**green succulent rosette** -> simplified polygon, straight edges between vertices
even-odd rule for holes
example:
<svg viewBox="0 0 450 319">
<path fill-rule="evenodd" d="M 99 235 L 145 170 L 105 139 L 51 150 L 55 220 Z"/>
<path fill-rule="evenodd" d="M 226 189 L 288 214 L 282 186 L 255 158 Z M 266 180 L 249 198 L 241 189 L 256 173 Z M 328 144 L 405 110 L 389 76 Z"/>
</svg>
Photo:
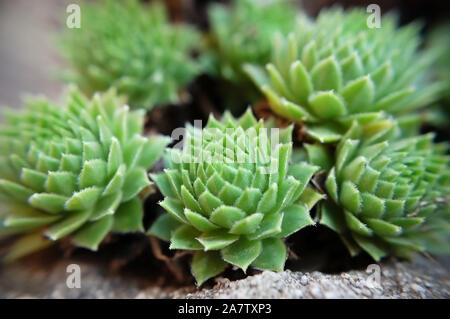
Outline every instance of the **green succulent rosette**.
<svg viewBox="0 0 450 319">
<path fill-rule="evenodd" d="M 162 154 L 170 139 L 160 136 L 142 137 L 144 118 L 143 111 L 130 111 L 113 89 L 88 101 L 77 88 L 71 88 L 66 102 L 60 107 L 43 98 L 32 98 L 25 102 L 25 110 L 5 112 L 4 121 L 0 128 L 0 236 L 19 236 L 6 255 L 5 260 L 14 260 L 49 245 L 54 241 L 68 237 L 75 246 L 95 250 L 109 232 L 143 232 L 143 210 L 139 194 L 151 184 L 146 173 Z"/>
<path fill-rule="evenodd" d="M 235 84 L 249 83 L 247 76 L 243 73 L 242 66 L 247 62 L 264 65 L 270 61 L 272 37 L 277 31 L 287 35 L 296 25 L 297 9 L 290 0 L 271 0 L 267 1 L 253 0 L 233 0 L 231 8 L 221 4 L 212 4 L 209 10 L 209 15 L 211 27 L 212 48 L 211 52 L 214 63 L 214 72 L 223 78 Z"/>
<path fill-rule="evenodd" d="M 450 199 L 450 158 L 447 154 L 447 144 L 433 144 L 433 134 L 402 138 L 397 126 L 386 121 L 382 124 L 354 125 L 339 144 L 336 153 L 334 166 L 329 172 L 324 185 L 330 200 L 321 202 L 321 222 L 341 234 L 344 241 L 352 254 L 356 254 L 361 248 L 378 262 L 382 257 L 390 255 L 409 259 L 416 252 L 445 250 L 449 253 L 450 220 L 448 206 Z"/>
<path fill-rule="evenodd" d="M 384 16 L 381 22 L 381 28 L 370 29 L 367 25 L 367 15 L 365 11 L 358 9 L 347 11 L 336 9 L 322 10 L 316 22 L 304 17 L 296 30 L 287 37 L 276 36 L 274 40 L 271 63 L 267 64 L 265 69 L 260 66 L 248 64 L 243 67 L 267 99 L 271 109 L 277 116 L 306 125 L 306 134 L 311 138 L 322 143 L 337 142 L 355 120 L 365 123 L 383 118 L 385 113 L 396 116 L 404 128 L 404 132 L 416 132 L 420 119 L 411 112 L 427 105 L 435 99 L 443 84 L 437 83 L 423 85 L 430 65 L 436 57 L 436 51 L 419 51 L 421 43 L 418 24 L 411 24 L 397 29 L 395 16 Z"/>
<path fill-rule="evenodd" d="M 171 166 L 162 173 L 151 176 L 165 198 L 160 204 L 166 211 L 152 226 L 149 233 L 170 242 L 170 249 L 193 251 L 192 271 L 199 285 L 208 279 L 220 273 L 230 264 L 238 267 L 245 271 L 250 266 L 260 269 L 282 271 L 288 254 L 283 238 L 313 223 L 308 211 L 323 197 L 307 185 L 318 167 L 304 163 L 289 166 L 292 146 L 291 139 L 292 127 L 279 131 L 277 136 L 265 129 L 263 121 L 257 121 L 249 109 L 241 118 L 235 119 L 227 112 L 219 122 L 211 116 L 204 130 L 188 126 L 184 140 L 183 150 L 173 148 L 168 157 Z"/>
<path fill-rule="evenodd" d="M 198 42 L 199 36 L 194 29 L 186 25 L 175 25 L 170 23 L 163 4 L 157 1 L 149 5 L 140 3 L 136 0 L 103 0 L 98 3 L 81 3 L 81 27 L 67 30 L 61 37 L 61 49 L 72 67 L 65 76 L 68 81 L 76 84 L 87 94 L 106 90 L 111 87 L 116 88 L 119 93 L 127 97 L 130 107 L 150 109 L 154 107 L 180 102 L 180 93 L 194 78 L 200 71 L 199 63 L 190 55 Z"/>
</svg>

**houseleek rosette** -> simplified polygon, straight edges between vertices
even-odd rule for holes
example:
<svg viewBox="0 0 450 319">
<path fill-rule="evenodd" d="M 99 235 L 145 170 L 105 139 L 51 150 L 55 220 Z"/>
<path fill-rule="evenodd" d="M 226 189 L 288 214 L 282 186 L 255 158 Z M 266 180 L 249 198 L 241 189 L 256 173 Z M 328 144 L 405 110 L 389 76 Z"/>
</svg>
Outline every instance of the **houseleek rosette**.
<svg viewBox="0 0 450 319">
<path fill-rule="evenodd" d="M 362 10 L 356 9 L 349 11 L 331 9 L 322 11 L 315 22 L 304 17 L 295 32 L 286 37 L 275 36 L 271 61 L 264 70 L 261 66 L 247 64 L 244 69 L 258 86 L 267 99 L 271 109 L 277 115 L 288 120 L 305 124 L 307 135 L 322 143 L 337 142 L 355 119 L 363 123 L 381 119 L 384 113 L 396 115 L 406 130 L 414 132 L 417 127 L 418 118 L 409 113 L 414 110 L 427 105 L 434 99 L 441 87 L 441 83 L 422 85 L 429 66 L 433 61 L 436 55 L 434 51 L 419 51 L 420 41 L 418 24 L 411 24 L 397 29 L 394 16 L 384 16 L 381 22 L 381 28 L 370 29 L 366 24 L 367 14 Z"/>
<path fill-rule="evenodd" d="M 168 142 L 168 138 L 158 136 L 142 137 L 144 116 L 142 111 L 130 111 L 113 89 L 88 101 L 77 89 L 72 88 L 64 105 L 58 106 L 41 97 L 27 100 L 24 111 L 12 111 L 6 114 L 4 123 L 0 127 L 0 236 L 22 235 L 9 250 L 6 260 L 12 260 L 49 245 L 53 241 L 69 236 L 73 245 L 95 250 L 109 232 L 130 232 L 143 231 L 143 211 L 139 194 L 151 184 L 146 173 L 159 158 Z"/>
<path fill-rule="evenodd" d="M 383 125 L 354 125 L 338 146 L 334 167 L 330 171 L 325 183 L 325 189 L 331 200 L 327 203 L 322 202 L 321 222 L 340 233 L 352 253 L 356 253 L 360 247 L 376 260 L 388 255 L 410 258 L 413 253 L 419 251 L 434 251 L 444 247 L 448 247 L 450 231 L 448 204 L 450 200 L 450 169 L 448 165 L 450 158 L 446 153 L 447 145 L 433 143 L 433 134 L 403 138 L 399 135 L 397 127 L 385 121 Z"/>
<path fill-rule="evenodd" d="M 78 85 L 85 93 L 90 94 L 113 87 L 121 94 L 126 96 L 131 107 L 150 109 L 157 106 L 180 102 L 180 91 L 193 80 L 200 70 L 198 63 L 190 55 L 198 42 L 197 32 L 187 25 L 170 25 L 163 3 L 141 4 L 136 0 L 115 1 L 111 0 L 103 0 L 98 3 L 82 2 L 81 7 L 81 27 L 67 30 L 61 38 L 61 45 L 63 52 L 72 66 L 66 76 L 67 80 Z"/>
<path fill-rule="evenodd" d="M 168 212 L 157 219 L 149 233 L 170 242 L 170 249 L 193 251 L 192 271 L 199 285 L 208 279 L 220 273 L 230 264 L 245 270 L 250 266 L 257 268 L 279 271 L 283 269 L 287 256 L 287 252 L 283 238 L 313 223 L 309 215 L 309 210 L 322 196 L 307 186 L 309 181 L 318 168 L 306 163 L 299 163 L 289 167 L 292 146 L 291 141 L 292 127 L 279 131 L 277 143 L 272 134 L 264 134 L 263 122 L 255 119 L 250 110 L 237 120 L 227 113 L 220 122 L 211 117 L 203 131 L 197 128 L 188 127 L 183 149 L 173 149 L 169 155 L 170 167 L 160 174 L 151 176 L 165 197 L 160 205 Z"/>
<path fill-rule="evenodd" d="M 233 0 L 231 8 L 221 4 L 214 4 L 210 7 L 209 14 L 211 26 L 211 35 L 213 44 L 211 52 L 215 62 L 218 75 L 231 82 L 237 84 L 248 83 L 249 80 L 242 70 L 243 63 L 250 62 L 260 65 L 264 65 L 269 62 L 271 49 L 272 37 L 277 31 L 287 35 L 295 26 L 297 13 L 296 12 L 297 8 L 288 0 L 271 0 L 267 1 L 253 0 Z"/>
</svg>

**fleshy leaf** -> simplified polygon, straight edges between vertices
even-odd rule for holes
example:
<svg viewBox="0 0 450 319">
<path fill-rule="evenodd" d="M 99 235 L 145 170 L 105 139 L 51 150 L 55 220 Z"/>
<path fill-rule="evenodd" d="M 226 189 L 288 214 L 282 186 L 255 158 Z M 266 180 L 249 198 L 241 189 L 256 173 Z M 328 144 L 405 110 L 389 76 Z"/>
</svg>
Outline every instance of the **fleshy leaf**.
<svg viewBox="0 0 450 319">
<path fill-rule="evenodd" d="M 222 257 L 225 261 L 229 263 L 239 267 L 245 272 L 250 264 L 258 257 L 261 252 L 262 248 L 261 241 L 258 240 L 254 241 L 250 241 L 244 238 L 221 250 Z"/>
<path fill-rule="evenodd" d="M 272 270 L 280 272 L 284 269 L 284 265 L 287 257 L 287 253 L 285 245 L 282 240 L 274 238 L 268 238 L 262 241 L 262 250 L 260 254 L 252 264 L 252 266 L 259 269 L 268 270 Z"/>
<path fill-rule="evenodd" d="M 202 285 L 206 280 L 219 274 L 227 268 L 227 263 L 222 260 L 220 253 L 215 251 L 207 252 L 198 251 L 194 255 L 192 263 L 192 272 L 197 282 L 197 286 Z"/>
</svg>

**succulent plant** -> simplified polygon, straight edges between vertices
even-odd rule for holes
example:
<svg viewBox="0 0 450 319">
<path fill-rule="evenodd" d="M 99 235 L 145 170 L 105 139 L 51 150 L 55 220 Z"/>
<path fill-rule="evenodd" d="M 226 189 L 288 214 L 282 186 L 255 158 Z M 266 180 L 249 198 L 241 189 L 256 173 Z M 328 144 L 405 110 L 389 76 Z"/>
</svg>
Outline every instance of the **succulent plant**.
<svg viewBox="0 0 450 319">
<path fill-rule="evenodd" d="M 264 70 L 261 66 L 248 64 L 244 68 L 266 97 L 273 112 L 279 116 L 294 122 L 306 123 L 306 133 L 312 138 L 322 143 L 338 141 L 355 119 L 363 123 L 383 118 L 383 113 L 393 114 L 400 118 L 404 126 L 413 131 L 412 126 L 418 118 L 412 118 L 410 112 L 428 104 L 435 98 L 442 84 L 421 85 L 427 72 L 427 68 L 436 56 L 433 51 L 419 51 L 420 42 L 418 25 L 413 24 L 397 29 L 394 16 L 384 16 L 381 22 L 381 28 L 369 29 L 366 24 L 367 14 L 362 10 L 356 9 L 344 12 L 338 9 L 322 10 L 317 20 L 313 22 L 304 17 L 295 32 L 286 37 L 275 36 L 271 61 Z"/>
<path fill-rule="evenodd" d="M 81 9 L 82 13 L 81 28 L 68 29 L 62 37 L 61 44 L 63 52 L 72 66 L 66 77 L 68 81 L 75 83 L 87 94 L 106 90 L 111 87 L 116 88 L 119 93 L 126 96 L 131 107 L 136 107 L 149 109 L 180 101 L 180 92 L 200 71 L 199 63 L 190 56 L 197 42 L 198 34 L 191 28 L 184 25 L 172 25 L 169 21 L 163 5 L 157 1 L 149 5 L 141 4 L 136 0 L 128 0 L 120 1 L 104 0 L 99 3 L 81 3 Z"/>
<path fill-rule="evenodd" d="M 296 9 L 291 1 L 281 0 L 271 0 L 267 1 L 253 0 L 233 0 L 231 9 L 222 4 L 215 4 L 210 7 L 209 14 L 210 19 L 213 44 L 213 54 L 216 66 L 216 71 L 220 76 L 229 81 L 236 84 L 246 83 L 250 82 L 246 75 L 242 72 L 242 67 L 245 62 L 250 62 L 260 65 L 264 65 L 269 62 L 270 57 L 272 37 L 277 31 L 287 35 L 295 26 L 296 18 Z"/>
<path fill-rule="evenodd" d="M 143 231 L 143 211 L 139 194 L 151 184 L 146 173 L 162 154 L 169 138 L 160 136 L 142 137 L 144 115 L 142 111 L 130 111 L 113 89 L 88 101 L 77 88 L 71 88 L 66 104 L 60 107 L 42 98 L 31 98 L 26 103 L 26 108 L 23 112 L 11 111 L 5 115 L 5 122 L 0 128 L 0 203 L 3 208 L 0 212 L 0 235 L 23 235 L 11 248 L 5 259 L 10 260 L 19 258 L 68 235 L 74 245 L 94 250 L 109 232 L 130 232 Z"/>
<path fill-rule="evenodd" d="M 448 50 L 448 35 L 450 31 L 450 23 L 440 24 L 433 28 L 427 39 L 427 45 L 430 49 L 438 52 L 438 57 L 432 68 L 432 74 L 431 81 L 439 81 L 443 83 L 443 88 L 436 104 L 434 108 L 427 108 L 425 116 L 426 116 L 428 122 L 437 127 L 444 128 L 448 128 L 450 123 L 450 54 Z"/>
<path fill-rule="evenodd" d="M 448 241 L 450 233 L 450 222 L 448 207 L 450 200 L 450 157 L 446 155 L 447 145 L 434 143 L 432 134 L 404 138 L 400 136 L 398 127 L 388 120 L 380 123 L 363 125 L 354 124 L 338 145 L 334 167 L 329 171 L 325 184 L 325 189 L 331 200 L 321 204 L 321 222 L 341 234 L 351 253 L 354 254 L 361 248 L 376 260 L 388 255 L 410 258 L 413 253 L 419 251 L 433 251 L 440 241 L 439 247 L 446 246 L 448 251 Z"/>
<path fill-rule="evenodd" d="M 235 119 L 227 112 L 219 122 L 211 116 L 203 132 L 200 128 L 188 127 L 184 140 L 184 149 L 172 149 L 169 157 L 170 167 L 162 173 L 150 176 L 166 198 L 159 204 L 168 212 L 158 218 L 150 229 L 149 233 L 170 242 L 170 249 L 193 251 L 192 271 L 199 284 L 223 271 L 229 263 L 246 271 L 250 265 L 255 268 L 279 271 L 283 269 L 287 254 L 283 238 L 306 226 L 314 224 L 309 214 L 310 208 L 323 197 L 308 186 L 309 181 L 318 168 L 306 163 L 299 163 L 289 166 L 292 146 L 291 141 L 292 127 L 285 128 L 276 134 L 264 134 L 269 131 L 263 129 L 263 121 L 257 121 L 249 109 L 241 118 Z"/>
</svg>

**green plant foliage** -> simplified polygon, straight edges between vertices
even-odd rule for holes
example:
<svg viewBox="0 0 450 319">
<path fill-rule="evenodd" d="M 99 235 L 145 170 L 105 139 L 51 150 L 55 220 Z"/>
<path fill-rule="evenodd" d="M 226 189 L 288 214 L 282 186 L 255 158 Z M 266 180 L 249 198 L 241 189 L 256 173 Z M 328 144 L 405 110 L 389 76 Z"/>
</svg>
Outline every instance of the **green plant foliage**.
<svg viewBox="0 0 450 319">
<path fill-rule="evenodd" d="M 289 0 L 271 0 L 267 1 L 255 0 L 233 0 L 231 9 L 222 4 L 216 4 L 212 5 L 209 11 L 213 46 L 212 51 L 215 68 L 218 75 L 231 82 L 237 84 L 250 82 L 245 74 L 243 74 L 242 67 L 245 62 L 250 62 L 260 65 L 264 65 L 270 61 L 271 40 L 276 31 L 287 35 L 295 26 L 297 13 L 297 9 Z"/>
<path fill-rule="evenodd" d="M 103 0 L 98 3 L 89 3 L 85 2 L 81 4 L 81 28 L 68 29 L 61 40 L 63 52 L 73 67 L 67 76 L 67 80 L 78 85 L 85 93 L 90 94 L 113 87 L 121 94 L 126 96 L 131 107 L 148 109 L 180 101 L 179 93 L 200 71 L 199 65 L 190 55 L 199 38 L 195 30 L 185 25 L 172 25 L 169 21 L 163 5 L 158 2 L 149 5 L 141 4 L 136 0 L 115 1 L 111 0 Z"/>
<path fill-rule="evenodd" d="M 448 206 L 450 199 L 450 171 L 449 167 L 450 157 L 446 155 L 447 145 L 441 144 L 433 144 L 433 134 L 404 138 L 400 137 L 398 127 L 387 120 L 382 124 L 354 125 L 338 145 L 334 166 L 329 173 L 324 186 L 331 201 L 321 203 L 321 222 L 341 234 L 351 253 L 356 253 L 361 248 L 372 256 L 377 261 L 388 255 L 410 258 L 413 253 L 419 251 L 438 251 L 445 247 L 449 253 L 450 220 Z"/>
<path fill-rule="evenodd" d="M 26 109 L 21 112 L 11 111 L 5 115 L 5 122 L 0 128 L 0 200 L 2 208 L 0 212 L 0 235 L 25 235 L 12 246 L 6 259 L 13 260 L 69 235 L 74 245 L 95 250 L 109 232 L 130 232 L 143 231 L 143 212 L 139 194 L 150 185 L 147 175 L 147 169 L 151 168 L 161 155 L 169 139 L 161 136 L 152 136 L 147 138 L 142 136 L 144 117 L 143 111 L 130 111 L 113 89 L 88 101 L 77 89 L 71 88 L 66 104 L 60 107 L 44 99 L 33 98 L 26 102 Z"/>
<path fill-rule="evenodd" d="M 428 39 L 428 45 L 435 49 L 435 50 L 439 52 L 439 56 L 434 65 L 433 70 L 438 78 L 446 85 L 442 93 L 442 94 L 446 101 L 450 104 L 450 53 L 448 49 L 448 36 L 450 32 L 450 23 L 445 23 L 447 24 L 442 24 L 433 29 Z"/>
<path fill-rule="evenodd" d="M 426 115 L 428 122 L 437 127 L 446 128 L 450 127 L 450 53 L 448 49 L 448 36 L 450 33 L 450 23 L 442 24 L 435 27 L 429 35 L 427 41 L 427 45 L 429 48 L 438 52 L 438 58 L 433 65 L 431 82 L 434 81 L 441 81 L 444 85 L 440 95 L 440 99 L 434 108 L 425 110 L 429 112 Z"/>
<path fill-rule="evenodd" d="M 292 146 L 291 139 L 292 127 L 280 130 L 278 142 L 273 137 L 272 130 L 263 129 L 264 122 L 256 120 L 249 109 L 241 118 L 235 119 L 227 112 L 220 122 L 211 116 L 204 130 L 188 126 L 183 149 L 173 149 L 169 154 L 170 167 L 162 173 L 151 176 L 165 197 L 160 204 L 167 212 L 154 223 L 149 233 L 170 242 L 170 249 L 194 251 L 192 271 L 199 284 L 223 271 L 229 263 L 245 271 L 250 266 L 260 269 L 280 271 L 284 268 L 287 253 L 283 238 L 313 223 L 308 211 L 323 197 L 307 186 L 318 167 L 303 163 L 289 166 Z"/>
<path fill-rule="evenodd" d="M 357 9 L 346 11 L 336 9 L 322 10 L 316 22 L 303 18 L 295 32 L 286 37 L 275 37 L 271 61 L 264 70 L 261 66 L 246 64 L 245 70 L 265 95 L 274 113 L 291 121 L 307 123 L 306 133 L 312 138 L 322 143 L 337 142 L 354 120 L 365 123 L 382 118 L 385 113 L 396 115 L 408 131 L 414 131 L 411 125 L 418 123 L 418 117 L 411 117 L 411 111 L 427 105 L 434 99 L 442 84 L 421 85 L 428 69 L 436 55 L 434 51 L 420 51 L 419 25 L 413 24 L 400 28 L 396 28 L 396 21 L 393 16 L 384 16 L 381 22 L 382 27 L 371 29 L 366 26 L 367 15 L 365 11 Z M 408 115 L 401 119 L 400 115 Z"/>
</svg>

